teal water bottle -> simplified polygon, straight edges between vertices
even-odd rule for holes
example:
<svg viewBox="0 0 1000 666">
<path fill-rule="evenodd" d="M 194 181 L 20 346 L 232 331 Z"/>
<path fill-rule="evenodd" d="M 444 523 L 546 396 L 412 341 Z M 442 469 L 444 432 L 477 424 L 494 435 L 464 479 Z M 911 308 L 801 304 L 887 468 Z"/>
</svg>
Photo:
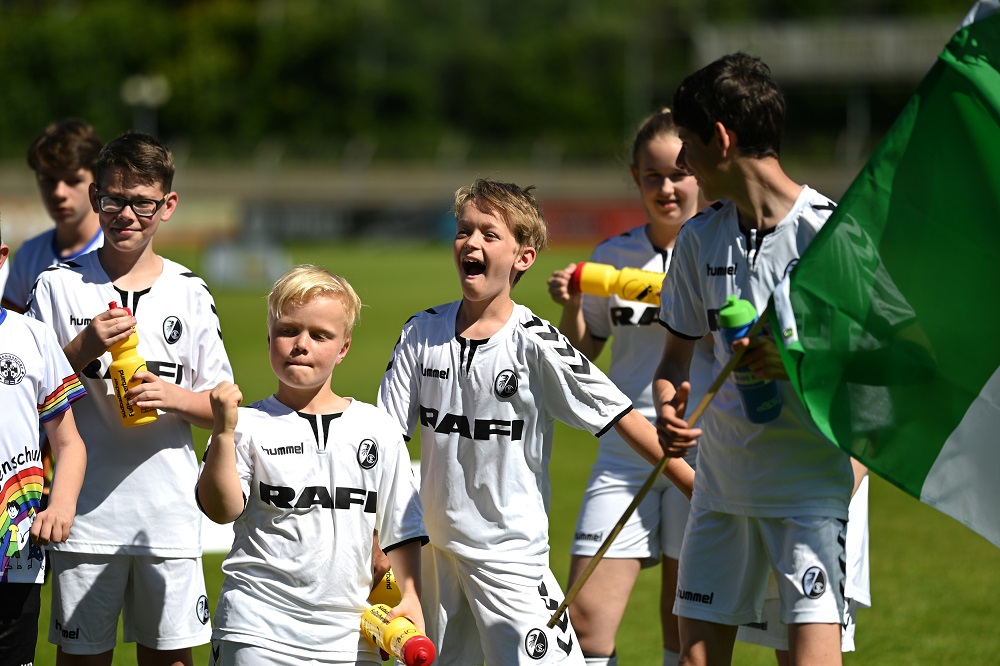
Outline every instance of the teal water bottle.
<svg viewBox="0 0 1000 666">
<path fill-rule="evenodd" d="M 778 417 L 782 408 L 782 401 L 777 382 L 773 380 L 761 379 L 754 376 L 747 366 L 743 365 L 733 370 L 733 376 L 746 415 L 749 421 L 760 424 L 772 421 Z M 736 340 L 747 336 L 751 328 L 757 320 L 758 316 L 753 304 L 734 295 L 730 295 L 725 306 L 719 311 L 718 320 L 719 329 L 729 346 Z"/>
</svg>

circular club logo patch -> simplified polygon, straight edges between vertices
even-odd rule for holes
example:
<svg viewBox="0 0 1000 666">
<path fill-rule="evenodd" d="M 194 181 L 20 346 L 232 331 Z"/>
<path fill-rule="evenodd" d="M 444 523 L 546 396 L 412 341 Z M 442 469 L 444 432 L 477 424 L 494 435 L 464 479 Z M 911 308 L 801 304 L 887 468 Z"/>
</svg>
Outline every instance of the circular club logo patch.
<svg viewBox="0 0 1000 666">
<path fill-rule="evenodd" d="M 363 469 L 370 469 L 374 467 L 378 460 L 378 454 L 377 445 L 375 441 L 371 439 L 364 439 L 360 444 L 358 450 L 357 458 L 360 465 Z"/>
<path fill-rule="evenodd" d="M 0 353 L 0 382 L 9 385 L 15 385 L 20 383 L 24 377 L 26 372 L 24 364 L 19 357 L 9 353 Z"/>
<path fill-rule="evenodd" d="M 820 567 L 814 566 L 806 570 L 802 580 L 803 591 L 806 596 L 812 599 L 816 599 L 823 595 L 826 589 L 826 577 L 824 572 Z"/>
<path fill-rule="evenodd" d="M 502 398 L 509 398 L 516 393 L 518 385 L 516 374 L 511 370 L 503 370 L 497 376 L 494 382 L 494 391 L 497 397 Z"/>
<path fill-rule="evenodd" d="M 168 344 L 175 344 L 181 337 L 183 330 L 183 326 L 179 318 L 175 316 L 169 316 L 163 321 L 162 330 L 164 338 Z"/>
<path fill-rule="evenodd" d="M 198 599 L 196 605 L 196 615 L 198 619 L 203 625 L 208 623 L 210 614 L 208 605 L 207 596 L 201 595 Z"/>
<path fill-rule="evenodd" d="M 529 657 L 536 660 L 543 658 L 546 654 L 548 650 L 548 642 L 546 634 L 540 629 L 535 628 L 529 631 L 525 638 L 524 645 L 526 651 Z"/>
</svg>

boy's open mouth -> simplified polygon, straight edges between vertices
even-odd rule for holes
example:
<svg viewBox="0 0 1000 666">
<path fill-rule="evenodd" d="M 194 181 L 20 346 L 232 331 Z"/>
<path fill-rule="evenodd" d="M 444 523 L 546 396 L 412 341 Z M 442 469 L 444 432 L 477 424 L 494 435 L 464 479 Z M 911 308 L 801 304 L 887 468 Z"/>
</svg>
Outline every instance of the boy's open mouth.
<svg viewBox="0 0 1000 666">
<path fill-rule="evenodd" d="M 482 275 L 485 271 L 485 264 L 477 260 L 467 258 L 462 260 L 463 269 L 467 275 L 473 276 Z"/>
</svg>

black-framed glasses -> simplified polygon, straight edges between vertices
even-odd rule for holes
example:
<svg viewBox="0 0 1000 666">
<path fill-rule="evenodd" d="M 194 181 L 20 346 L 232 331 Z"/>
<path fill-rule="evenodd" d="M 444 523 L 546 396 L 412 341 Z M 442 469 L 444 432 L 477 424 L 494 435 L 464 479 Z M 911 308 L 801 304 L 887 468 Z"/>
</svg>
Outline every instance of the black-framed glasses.
<svg viewBox="0 0 1000 666">
<path fill-rule="evenodd" d="M 105 213 L 119 213 L 128 205 L 136 215 L 142 217 L 152 217 L 165 202 L 166 196 L 159 200 L 144 198 L 131 199 L 98 193 L 97 197 L 99 209 Z"/>
</svg>

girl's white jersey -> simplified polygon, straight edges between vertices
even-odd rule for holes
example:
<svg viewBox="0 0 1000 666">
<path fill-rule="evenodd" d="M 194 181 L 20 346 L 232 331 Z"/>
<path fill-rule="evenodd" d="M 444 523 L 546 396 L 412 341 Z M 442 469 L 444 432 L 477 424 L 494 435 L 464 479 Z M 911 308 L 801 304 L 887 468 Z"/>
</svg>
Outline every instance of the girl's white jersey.
<svg viewBox="0 0 1000 666">
<path fill-rule="evenodd" d="M 788 382 L 779 382 L 784 405 L 778 419 L 762 426 L 746 420 L 734 382 L 727 379 L 700 423 L 705 434 L 699 447 L 699 464 L 692 505 L 719 512 L 768 517 L 819 515 L 848 519 L 848 500 L 853 486 L 849 457 L 821 435 Z M 764 312 L 775 286 L 787 274 L 835 208 L 835 203 L 806 186 L 788 214 L 776 227 L 764 233 L 739 227 L 736 205 L 726 199 L 706 209 L 687 222 L 679 233 L 661 297 L 660 318 L 670 331 L 684 338 L 697 339 L 712 331 L 715 342 L 715 371 L 719 372 L 731 354 L 717 326 L 717 315 L 731 293 L 751 302 L 759 314 Z"/>
<path fill-rule="evenodd" d="M 421 445 L 421 496 L 431 543 L 456 555 L 482 562 L 528 567 L 548 566 L 548 511 L 550 496 L 549 465 L 555 419 L 600 436 L 632 408 L 629 399 L 595 366 L 576 350 L 556 328 L 517 303 L 506 325 L 488 340 L 468 340 L 455 335 L 460 300 L 416 314 L 405 324 L 380 388 L 379 403 L 395 418 L 408 438 L 419 424 Z"/>
<path fill-rule="evenodd" d="M 108 351 L 85 367 L 79 375 L 90 396 L 74 409 L 78 429 L 87 446 L 88 464 L 71 536 L 63 544 L 53 544 L 53 549 L 89 553 L 146 555 L 165 557 L 200 557 L 200 514 L 192 491 L 198 474 L 190 424 L 178 416 L 160 411 L 156 422 L 131 428 L 122 425 L 108 372 L 112 357 Z M 232 371 L 221 337 L 214 301 L 203 280 L 182 266 L 163 257 L 163 271 L 149 289 L 130 293 L 114 287 L 100 263 L 96 251 L 46 270 L 39 277 L 29 299 L 28 314 L 53 328 L 60 345 L 65 346 L 113 301 L 131 309 L 137 321 L 138 354 L 145 359 L 147 368 L 163 380 L 195 392 L 208 391 L 223 380 L 232 381 Z"/>
<path fill-rule="evenodd" d="M 30 528 L 38 512 L 44 483 L 39 444 L 39 425 L 62 413 L 86 393 L 50 329 L 43 324 L 0 307 L 0 402 L 5 412 L 3 426 L 0 430 L 0 485 L 2 489 L 0 523 L 0 582 L 42 584 L 45 561 L 41 550 L 29 540 Z"/>
<path fill-rule="evenodd" d="M 320 415 L 297 413 L 272 396 L 240 410 L 235 436 L 237 468 L 247 505 L 234 524 L 235 542 L 222 567 L 226 576 L 215 617 L 213 638 L 249 644 L 304 658 L 322 657 L 353 662 L 360 651 L 372 657 L 376 650 L 359 633 L 359 623 L 372 583 L 372 531 L 379 531 L 380 546 L 386 551 L 412 540 L 426 541 L 416 482 L 398 425 L 381 409 L 353 400 L 343 413 Z"/>
<path fill-rule="evenodd" d="M 652 381 L 657 362 L 662 354 L 666 334 L 658 319 L 659 307 L 651 304 L 627 300 L 616 294 L 607 297 L 584 293 L 582 299 L 584 320 L 591 337 L 601 340 L 611 339 L 611 360 L 608 376 L 625 394 L 640 413 L 653 423 L 657 417 L 652 398 Z M 632 267 L 654 272 L 667 273 L 673 249 L 659 249 L 652 244 L 643 225 L 606 240 L 594 249 L 590 261 L 620 268 Z M 601 447 L 597 465 L 603 468 L 626 471 L 648 471 L 650 465 L 613 430 L 601 437 Z M 698 345 L 691 367 L 691 381 L 694 391 L 689 400 L 692 410 L 711 383 L 712 358 L 703 345 Z M 697 456 L 688 456 L 688 463 L 695 467 Z"/>
<path fill-rule="evenodd" d="M 32 286 L 39 275 L 46 269 L 59 263 L 74 261 L 79 257 L 101 247 L 104 239 L 103 231 L 99 229 L 83 248 L 71 255 L 60 257 L 55 247 L 56 230 L 53 228 L 27 240 L 22 244 L 8 264 L 13 264 L 6 284 L 3 288 L 3 300 L 17 308 L 25 308 Z"/>
</svg>

